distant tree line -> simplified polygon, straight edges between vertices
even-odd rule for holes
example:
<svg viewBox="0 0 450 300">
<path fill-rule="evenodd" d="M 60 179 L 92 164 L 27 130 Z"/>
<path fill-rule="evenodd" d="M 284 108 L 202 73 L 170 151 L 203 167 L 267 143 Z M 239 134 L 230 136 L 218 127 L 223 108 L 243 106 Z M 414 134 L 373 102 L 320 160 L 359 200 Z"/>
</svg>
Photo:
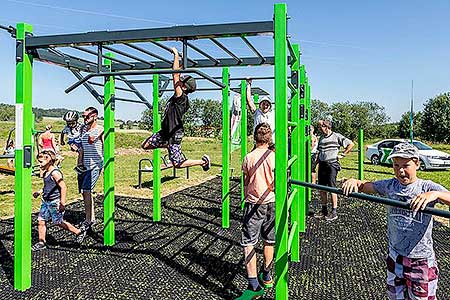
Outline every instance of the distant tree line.
<svg viewBox="0 0 450 300">
<path fill-rule="evenodd" d="M 49 109 L 37 108 L 32 108 L 33 112 L 35 116 L 35 120 L 38 122 L 42 120 L 44 116 L 45 117 L 53 117 L 62 118 L 63 115 L 70 110 L 65 108 L 53 108 Z M 0 103 L 0 121 L 14 121 L 15 119 L 15 105 Z M 78 113 L 81 115 L 81 112 Z"/>
<path fill-rule="evenodd" d="M 428 141 L 442 143 L 450 143 L 450 93 L 444 93 L 428 100 L 424 105 L 423 110 L 414 113 L 413 120 L 414 138 L 416 138 Z M 398 127 L 398 134 L 400 137 L 407 138 L 410 136 L 410 112 L 405 112 L 401 118 Z"/>
<path fill-rule="evenodd" d="M 334 131 L 339 132 L 354 140 L 357 138 L 358 129 L 363 127 L 366 139 L 402 137 L 400 138 L 410 138 L 410 114 L 407 107 L 399 122 L 390 122 L 390 118 L 386 113 L 385 108 L 375 102 L 363 101 L 354 103 L 348 101 L 329 104 L 314 98 L 311 102 L 311 110 L 312 124 L 316 125 L 319 119 L 331 119 Z M 424 104 L 423 109 L 414 112 L 413 119 L 414 138 L 437 143 L 450 143 L 450 93 L 444 93 L 430 99 Z M 185 133 L 189 136 L 216 137 L 221 137 L 222 123 L 222 102 L 212 99 L 195 98 L 190 100 L 190 107 L 184 118 Z M 69 110 L 64 108 L 48 109 L 32 108 L 37 122 L 44 117 L 61 117 Z M 15 115 L 15 105 L 0 103 L 0 121 L 14 121 Z M 151 130 L 153 126 L 153 109 L 147 109 L 143 113 L 141 118 L 138 122 L 138 127 L 142 129 Z M 253 125 L 253 115 L 248 112 L 247 121 L 247 129 L 248 135 L 252 135 Z M 159 114 L 163 115 L 168 98 L 164 96 L 159 103 Z M 132 121 L 123 122 L 123 128 L 133 128 L 137 124 Z"/>
<path fill-rule="evenodd" d="M 365 139 L 376 139 L 401 137 L 402 138 L 409 138 L 409 111 L 404 113 L 399 122 L 391 122 L 384 107 L 373 101 L 352 102 L 348 101 L 329 104 L 314 98 L 311 102 L 311 122 L 315 127 L 320 119 L 330 119 L 333 124 L 333 130 L 356 141 L 359 127 L 364 129 Z M 423 110 L 414 113 L 414 137 L 420 139 L 432 142 L 450 143 L 450 93 L 445 93 L 430 99 L 424 104 Z M 201 99 L 197 98 L 190 100 L 190 108 L 184 118 L 186 135 L 192 136 L 215 137 L 221 137 L 222 117 L 222 107 L 220 101 L 209 99 Z M 151 130 L 153 123 L 153 109 L 148 109 L 143 112 L 139 125 L 141 129 Z M 252 135 L 253 125 L 253 115 L 249 112 L 247 116 L 247 129 L 248 135 Z M 163 98 L 159 106 L 161 117 L 168 98 Z"/>
</svg>

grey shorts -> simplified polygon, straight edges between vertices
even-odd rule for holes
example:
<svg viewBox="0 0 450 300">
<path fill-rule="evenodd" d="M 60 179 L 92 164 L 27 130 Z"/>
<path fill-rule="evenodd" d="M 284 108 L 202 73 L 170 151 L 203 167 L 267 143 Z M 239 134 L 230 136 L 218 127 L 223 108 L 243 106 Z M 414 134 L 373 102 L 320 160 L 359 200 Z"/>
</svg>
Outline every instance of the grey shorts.
<svg viewBox="0 0 450 300">
<path fill-rule="evenodd" d="M 254 246 L 258 241 L 260 235 L 262 240 L 269 244 L 275 244 L 275 203 L 273 202 L 266 204 L 254 204 L 246 202 L 244 208 L 243 224 L 242 229 L 241 244 L 243 247 L 248 246 Z"/>
</svg>

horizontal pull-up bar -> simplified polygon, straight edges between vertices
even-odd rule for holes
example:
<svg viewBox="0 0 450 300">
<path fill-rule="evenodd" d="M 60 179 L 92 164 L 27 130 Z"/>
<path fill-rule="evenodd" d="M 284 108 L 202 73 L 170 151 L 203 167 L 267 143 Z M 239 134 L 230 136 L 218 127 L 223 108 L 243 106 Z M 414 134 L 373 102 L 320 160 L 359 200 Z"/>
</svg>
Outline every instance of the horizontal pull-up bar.
<svg viewBox="0 0 450 300">
<path fill-rule="evenodd" d="M 150 109 L 153 107 L 148 103 L 140 100 L 130 99 L 125 98 L 117 97 L 114 96 L 114 100 L 118 101 L 134 103 L 140 104 L 144 104 L 145 105 Z"/>
<path fill-rule="evenodd" d="M 134 92 L 134 90 L 121 87 L 114 86 L 116 87 L 113 87 L 117 90 L 120 90 L 128 92 Z M 87 83 L 88 83 L 95 86 L 104 87 L 104 84 L 99 83 L 95 82 L 88 81 Z"/>
<path fill-rule="evenodd" d="M 198 88 L 194 91 L 198 92 L 196 91 L 213 91 L 220 90 L 221 92 L 222 88 Z M 164 89 L 159 91 L 164 92 L 174 91 L 174 89 Z"/>
<path fill-rule="evenodd" d="M 96 73 L 92 73 L 85 76 L 65 90 L 65 93 L 69 93 L 92 78 L 96 77 L 113 76 L 128 76 L 139 75 L 158 74 L 162 74 L 185 73 L 194 73 L 206 79 L 219 87 L 223 88 L 226 86 L 222 82 L 218 81 L 212 77 L 207 74 L 196 69 L 186 69 L 182 70 L 151 70 L 129 71 L 107 72 Z"/>
<path fill-rule="evenodd" d="M 401 208 L 411 210 L 411 208 L 409 204 L 405 202 L 397 200 L 381 197 L 366 194 L 362 193 L 350 193 L 347 197 L 352 197 L 373 202 Z M 289 183 L 302 186 L 309 188 L 316 189 L 337 194 L 344 195 L 343 191 L 341 189 L 320 185 L 299 181 L 290 179 Z M 427 207 L 421 212 L 450 219 L 450 211 L 446 211 L 437 209 L 435 208 Z"/>
</svg>

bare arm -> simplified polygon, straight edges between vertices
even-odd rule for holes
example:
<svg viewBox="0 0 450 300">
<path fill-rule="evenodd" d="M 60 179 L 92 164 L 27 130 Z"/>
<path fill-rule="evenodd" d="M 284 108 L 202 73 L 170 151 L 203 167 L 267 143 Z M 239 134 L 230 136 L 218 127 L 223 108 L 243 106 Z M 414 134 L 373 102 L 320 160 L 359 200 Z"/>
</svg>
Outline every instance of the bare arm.
<svg viewBox="0 0 450 300">
<path fill-rule="evenodd" d="M 65 145 L 64 136 L 65 136 L 64 132 L 61 132 L 60 137 L 60 144 L 61 146 Z"/>
<path fill-rule="evenodd" d="M 427 205 L 429 203 L 436 200 L 440 200 L 443 204 L 450 205 L 450 192 L 435 191 L 431 191 L 429 192 L 423 193 L 419 195 L 414 199 L 411 202 L 411 207 L 414 211 L 423 210 Z"/>
<path fill-rule="evenodd" d="M 183 93 L 182 86 L 182 84 L 180 80 L 180 73 L 173 73 L 173 84 L 175 92 L 176 97 L 180 97 Z M 180 60 L 178 51 L 175 47 L 171 48 L 171 49 L 174 55 L 174 57 L 172 69 L 175 70 L 180 70 Z"/>
<path fill-rule="evenodd" d="M 246 101 L 252 114 L 254 114 L 257 108 L 256 107 L 252 98 L 251 91 L 251 85 L 252 81 L 251 79 L 247 79 L 246 92 Z"/>
<path fill-rule="evenodd" d="M 374 188 L 373 183 L 369 181 L 365 181 L 354 179 L 349 179 L 343 183 L 342 189 L 345 195 L 356 192 L 359 192 L 371 194 L 375 194 L 377 193 L 375 189 Z"/>
<path fill-rule="evenodd" d="M 58 171 L 52 173 L 52 176 L 60 188 L 61 195 L 60 206 L 60 210 L 61 212 L 64 211 L 66 202 L 67 192 L 67 187 L 63 179 L 63 178 L 62 174 Z"/>
<path fill-rule="evenodd" d="M 344 150 L 343 154 L 346 155 L 351 151 L 354 146 L 354 144 L 352 141 Z"/>
<path fill-rule="evenodd" d="M 103 145 L 104 143 L 104 130 L 102 127 L 100 130 L 99 138 L 102 143 Z"/>
<path fill-rule="evenodd" d="M 38 144 L 40 147 L 41 149 L 43 146 L 42 139 L 42 135 L 41 133 L 38 137 Z"/>
</svg>

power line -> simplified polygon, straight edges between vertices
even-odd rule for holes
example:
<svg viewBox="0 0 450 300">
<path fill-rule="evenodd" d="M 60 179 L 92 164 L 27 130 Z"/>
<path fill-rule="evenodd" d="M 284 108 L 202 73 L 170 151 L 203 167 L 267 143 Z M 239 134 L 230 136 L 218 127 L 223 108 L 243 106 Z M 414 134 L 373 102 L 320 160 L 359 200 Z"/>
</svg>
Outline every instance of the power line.
<svg viewBox="0 0 450 300">
<path fill-rule="evenodd" d="M 66 11 L 88 14 L 101 16 L 118 18 L 137 21 L 157 23 L 162 24 L 170 25 L 174 25 L 176 24 L 172 23 L 156 20 L 141 18 L 126 16 L 114 14 L 101 13 L 93 11 L 77 9 L 65 7 L 56 6 L 31 2 L 18 0 L 5 0 L 5 1 L 13 3 L 28 5 L 32 6 L 48 8 Z"/>
</svg>

